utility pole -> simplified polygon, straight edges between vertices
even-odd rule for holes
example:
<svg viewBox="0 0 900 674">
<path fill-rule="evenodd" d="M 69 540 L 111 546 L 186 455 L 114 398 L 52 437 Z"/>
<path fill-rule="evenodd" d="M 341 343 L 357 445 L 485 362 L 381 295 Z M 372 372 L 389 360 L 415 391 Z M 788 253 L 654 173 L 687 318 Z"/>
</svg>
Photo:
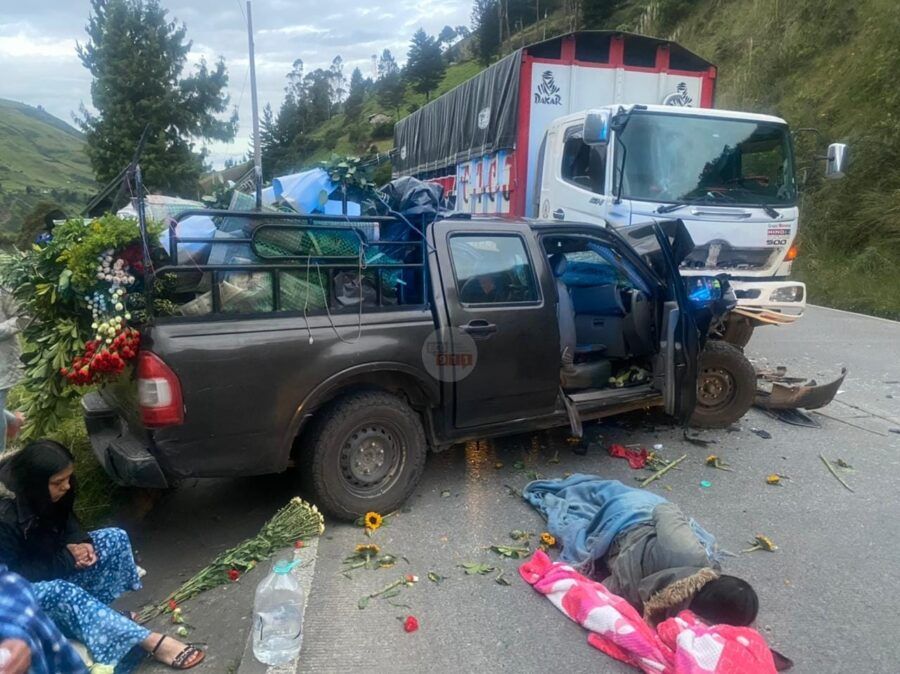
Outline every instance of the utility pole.
<svg viewBox="0 0 900 674">
<path fill-rule="evenodd" d="M 247 11 L 248 47 L 249 55 L 249 68 L 251 92 L 252 117 L 254 156 L 256 210 L 262 210 L 262 170 L 258 103 L 255 68 L 255 56 L 252 21 L 252 0 L 247 0 Z"/>
</svg>

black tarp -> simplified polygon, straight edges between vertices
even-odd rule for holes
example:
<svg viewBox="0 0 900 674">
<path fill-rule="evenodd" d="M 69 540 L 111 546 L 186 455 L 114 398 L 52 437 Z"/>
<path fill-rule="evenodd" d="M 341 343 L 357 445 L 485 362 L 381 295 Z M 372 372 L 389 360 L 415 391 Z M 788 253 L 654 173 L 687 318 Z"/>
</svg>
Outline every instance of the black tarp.
<svg viewBox="0 0 900 674">
<path fill-rule="evenodd" d="M 393 160 L 394 167 L 399 175 L 420 174 L 446 168 L 464 160 L 514 148 L 516 139 L 521 59 L 521 50 L 517 50 L 480 73 L 395 124 L 394 143 L 397 152 Z"/>
</svg>

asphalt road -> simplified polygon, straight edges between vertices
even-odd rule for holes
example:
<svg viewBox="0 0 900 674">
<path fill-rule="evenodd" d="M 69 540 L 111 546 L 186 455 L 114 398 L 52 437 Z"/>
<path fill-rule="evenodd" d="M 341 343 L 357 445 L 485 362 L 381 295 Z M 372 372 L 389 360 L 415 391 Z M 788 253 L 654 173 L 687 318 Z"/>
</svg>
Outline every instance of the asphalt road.
<svg viewBox="0 0 900 674">
<path fill-rule="evenodd" d="M 298 672 L 544 671 L 629 672 L 586 644 L 586 633 L 518 578 L 515 561 L 501 559 L 485 546 L 509 542 L 509 530 L 542 531 L 541 517 L 508 489 L 519 490 L 534 476 L 559 477 L 568 472 L 589 472 L 631 483 L 641 474 L 601 449 L 610 443 L 663 445 L 666 458 L 689 454 L 686 462 L 650 487 L 675 502 L 717 536 L 722 547 L 740 554 L 728 561 L 726 571 L 747 578 L 761 595 L 760 629 L 773 646 L 796 661 L 796 673 L 865 672 L 894 673 L 900 670 L 900 516 L 900 436 L 889 429 L 900 429 L 900 323 L 813 307 L 794 327 L 759 329 L 747 351 L 752 358 L 824 381 L 846 366 L 850 371 L 837 400 L 824 410 L 819 430 L 789 426 L 752 409 L 735 432 L 704 432 L 702 436 L 716 443 L 705 449 L 689 444 L 661 418 L 637 414 L 585 429 L 598 444 L 585 457 L 574 454 L 560 431 L 469 444 L 430 457 L 423 481 L 408 506 L 368 540 L 359 527 L 331 522 L 319 543 Z M 219 552 L 253 533 L 295 490 L 291 475 L 271 478 L 211 481 L 187 486 L 165 498 L 132 534 L 149 574 L 142 594 L 127 601 L 132 605 L 162 596 Z M 235 672 L 245 645 L 258 570 L 232 586 L 220 589 L 185 606 L 193 640 L 208 642 L 211 655 L 200 671 Z M 354 571 L 349 579 L 342 574 L 342 560 L 362 542 L 375 542 L 386 552 L 409 559 L 390 569 Z M 421 582 L 390 600 L 373 599 L 363 611 L 357 607 L 360 596 L 379 590 L 407 572 L 418 575 Z M 459 564 L 484 561 L 502 571 L 510 586 L 495 583 L 495 576 L 466 576 Z M 827 471 L 818 454 L 853 465 L 842 473 L 855 492 L 846 491 Z M 739 553 L 758 532 L 778 543 L 778 552 Z M 703 460 L 712 451 L 729 464 L 733 473 L 706 467 Z M 419 632 L 406 634 L 398 619 L 413 614 L 420 622 Z M 767 486 L 765 479 L 771 472 L 789 476 L 782 486 Z M 438 585 L 426 579 L 429 570 L 447 578 Z M 768 430 L 772 439 L 761 438 L 750 429 Z"/>
</svg>

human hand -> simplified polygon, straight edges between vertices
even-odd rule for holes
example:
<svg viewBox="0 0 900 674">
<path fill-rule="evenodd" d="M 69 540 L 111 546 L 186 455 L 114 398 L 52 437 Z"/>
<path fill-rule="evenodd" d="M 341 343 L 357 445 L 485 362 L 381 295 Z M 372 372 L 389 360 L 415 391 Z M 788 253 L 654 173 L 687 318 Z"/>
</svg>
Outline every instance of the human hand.
<svg viewBox="0 0 900 674">
<path fill-rule="evenodd" d="M 25 417 L 22 413 L 17 411 L 15 414 L 15 420 L 8 421 L 7 425 L 6 436 L 7 440 L 12 440 L 18 435 L 25 423 Z"/>
<path fill-rule="evenodd" d="M 26 642 L 16 639 L 8 639 L 0 642 L 0 674 L 25 674 L 29 670 L 31 663 L 31 652 Z"/>
<path fill-rule="evenodd" d="M 69 551 L 72 555 L 75 561 L 77 569 L 85 569 L 94 565 L 97 561 L 97 557 L 92 544 L 82 543 L 80 544 L 70 544 L 66 546 Z"/>
</svg>

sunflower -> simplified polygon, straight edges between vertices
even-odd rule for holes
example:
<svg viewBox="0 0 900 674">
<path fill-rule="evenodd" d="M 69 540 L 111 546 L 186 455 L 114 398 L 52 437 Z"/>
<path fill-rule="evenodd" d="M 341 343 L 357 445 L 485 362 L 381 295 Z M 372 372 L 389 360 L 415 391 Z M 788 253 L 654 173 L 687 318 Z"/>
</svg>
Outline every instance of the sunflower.
<svg viewBox="0 0 900 674">
<path fill-rule="evenodd" d="M 376 530 L 382 526 L 383 522 L 383 516 L 376 512 L 369 512 L 365 515 L 364 522 L 366 528 L 372 531 Z"/>
<path fill-rule="evenodd" d="M 380 552 L 380 547 L 376 544 L 358 544 L 355 548 L 355 555 L 378 555 Z"/>
<path fill-rule="evenodd" d="M 556 540 L 554 536 L 547 531 L 541 533 L 540 537 L 541 543 L 547 546 L 551 547 L 556 544 Z"/>
</svg>

